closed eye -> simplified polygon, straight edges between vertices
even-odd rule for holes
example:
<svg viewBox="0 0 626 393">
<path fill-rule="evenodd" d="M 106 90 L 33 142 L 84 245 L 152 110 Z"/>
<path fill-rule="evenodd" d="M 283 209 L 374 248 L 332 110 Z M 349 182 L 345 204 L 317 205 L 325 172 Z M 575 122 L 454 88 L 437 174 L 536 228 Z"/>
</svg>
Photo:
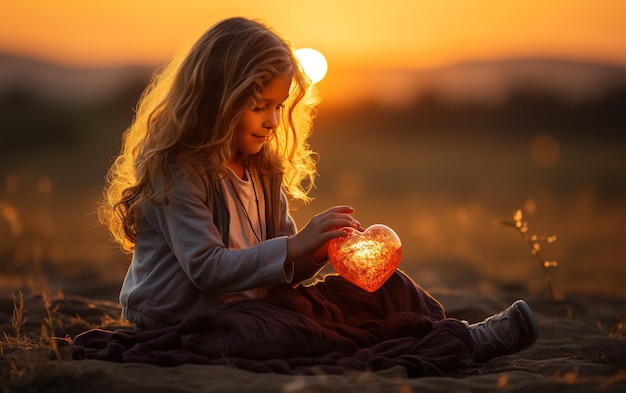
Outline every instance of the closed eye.
<svg viewBox="0 0 626 393">
<path fill-rule="evenodd" d="M 265 105 L 261 107 L 254 107 L 252 110 L 255 112 L 260 112 L 264 110 L 268 109 L 268 105 Z M 284 108 L 284 103 L 281 103 L 276 106 L 275 110 L 279 110 Z"/>
</svg>

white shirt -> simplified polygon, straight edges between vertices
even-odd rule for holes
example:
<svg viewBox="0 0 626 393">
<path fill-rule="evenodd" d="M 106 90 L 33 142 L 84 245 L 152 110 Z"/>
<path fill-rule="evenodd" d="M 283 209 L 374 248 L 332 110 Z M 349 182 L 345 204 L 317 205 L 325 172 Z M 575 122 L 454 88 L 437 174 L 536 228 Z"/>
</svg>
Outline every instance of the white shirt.
<svg viewBox="0 0 626 393">
<path fill-rule="evenodd" d="M 224 195 L 230 216 L 229 229 L 229 249 L 245 249 L 266 239 L 265 201 L 260 179 L 256 171 L 246 171 L 247 180 L 243 180 L 228 167 L 227 174 L 222 180 L 225 193 Z M 223 303 L 241 299 L 262 298 L 267 297 L 267 287 L 262 287 L 239 292 L 234 292 L 221 294 L 219 298 Z"/>
</svg>

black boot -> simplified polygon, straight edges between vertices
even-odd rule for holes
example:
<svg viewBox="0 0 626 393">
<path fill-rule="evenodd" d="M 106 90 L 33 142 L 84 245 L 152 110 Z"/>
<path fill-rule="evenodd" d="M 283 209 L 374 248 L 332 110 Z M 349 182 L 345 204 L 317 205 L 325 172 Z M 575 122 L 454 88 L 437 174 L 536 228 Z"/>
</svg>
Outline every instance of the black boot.
<svg viewBox="0 0 626 393">
<path fill-rule="evenodd" d="M 518 300 L 505 310 L 488 318 L 481 322 L 473 324 L 468 326 L 470 333 L 474 343 L 474 360 L 477 362 L 486 362 L 491 359 L 500 356 L 513 354 L 532 345 L 536 341 L 538 333 L 537 325 L 532 311 L 526 302 L 522 300 Z"/>
</svg>

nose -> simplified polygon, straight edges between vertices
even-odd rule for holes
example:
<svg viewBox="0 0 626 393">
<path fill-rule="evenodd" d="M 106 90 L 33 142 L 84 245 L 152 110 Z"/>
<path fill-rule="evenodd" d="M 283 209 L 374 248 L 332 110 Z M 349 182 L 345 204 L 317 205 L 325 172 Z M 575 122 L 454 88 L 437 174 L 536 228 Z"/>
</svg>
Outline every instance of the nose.
<svg viewBox="0 0 626 393">
<path fill-rule="evenodd" d="M 279 124 L 280 120 L 280 111 L 271 111 L 268 117 L 266 118 L 264 124 L 263 122 L 263 127 L 269 130 L 273 130 L 277 128 Z"/>
</svg>

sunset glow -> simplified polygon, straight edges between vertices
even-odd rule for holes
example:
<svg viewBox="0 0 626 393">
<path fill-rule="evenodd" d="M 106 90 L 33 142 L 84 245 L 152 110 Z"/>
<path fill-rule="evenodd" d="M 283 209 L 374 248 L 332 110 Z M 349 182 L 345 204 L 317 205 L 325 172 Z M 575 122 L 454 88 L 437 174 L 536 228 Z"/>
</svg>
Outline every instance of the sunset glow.
<svg viewBox="0 0 626 393">
<path fill-rule="evenodd" d="M 0 20 L 0 51 L 25 55 L 76 65 L 124 64 L 129 63 L 160 64 L 168 59 L 183 45 L 195 39 L 213 24 L 224 18 L 238 15 L 261 20 L 274 28 L 297 47 L 312 47 L 322 51 L 332 65 L 370 67 L 429 68 L 462 61 L 527 56 L 546 56 L 626 63 L 626 2 L 615 0 L 601 0 L 593 3 L 581 0 L 502 2 L 491 0 L 448 2 L 431 2 L 407 0 L 391 0 L 386 2 L 317 0 L 313 8 L 306 3 L 278 0 L 268 7 L 264 4 L 245 0 L 231 3 L 212 1 L 193 1 L 177 3 L 155 0 L 88 2 L 72 0 L 46 1 L 34 0 L 26 2 L 11 1 L 3 5 Z"/>
<path fill-rule="evenodd" d="M 478 77 L 456 74 L 445 80 L 438 80 L 428 77 L 426 81 L 407 78 L 408 73 L 433 71 L 465 64 L 515 59 L 553 59 L 583 63 L 626 64 L 626 2 L 615 0 L 600 0 L 592 4 L 585 0 L 502 2 L 491 0 L 448 2 L 432 2 L 408 0 L 390 0 L 386 2 L 317 0 L 314 5 L 286 0 L 277 0 L 269 7 L 262 3 L 245 0 L 230 3 L 211 0 L 175 3 L 159 0 L 89 2 L 70 0 L 51 2 L 35 0 L 26 2 L 9 1 L 0 14 L 0 52 L 77 67 L 102 67 L 140 65 L 155 68 L 167 63 L 176 52 L 192 43 L 214 24 L 228 17 L 241 16 L 261 21 L 271 27 L 297 48 L 313 48 L 324 54 L 329 72 L 319 84 L 325 107 L 349 107 L 365 101 L 397 106 L 408 102 L 423 90 L 445 90 L 446 97 L 483 96 L 499 97 L 497 71 Z M 560 86 L 579 86 L 580 78 L 574 81 L 554 80 Z"/>
</svg>

